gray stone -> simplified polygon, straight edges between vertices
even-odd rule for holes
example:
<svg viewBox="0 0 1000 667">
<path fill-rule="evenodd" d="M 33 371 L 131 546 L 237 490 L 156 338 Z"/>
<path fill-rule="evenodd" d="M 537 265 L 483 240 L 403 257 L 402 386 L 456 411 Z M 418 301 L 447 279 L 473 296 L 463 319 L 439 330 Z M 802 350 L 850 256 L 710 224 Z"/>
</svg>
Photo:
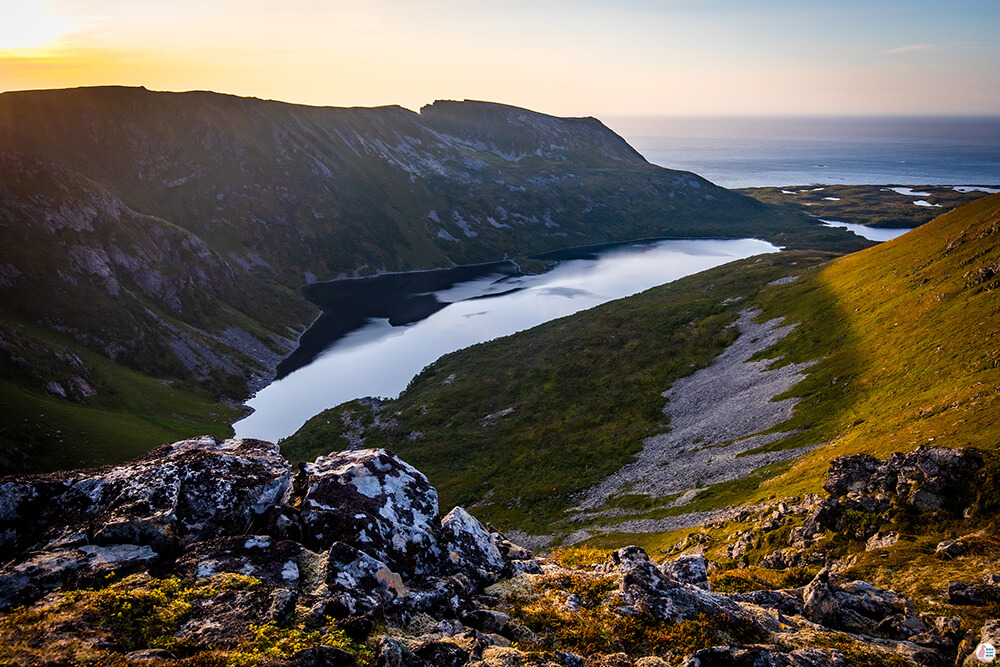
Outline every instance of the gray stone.
<svg viewBox="0 0 1000 667">
<path fill-rule="evenodd" d="M 436 492 L 423 474 L 385 450 L 367 449 L 337 453 L 320 457 L 313 463 L 304 464 L 289 494 L 300 495 L 301 501 L 297 504 L 291 496 L 285 499 L 289 505 L 299 505 L 303 545 L 322 552 L 337 542 L 349 545 L 388 565 L 393 571 L 406 575 L 431 573 L 441 566 L 441 551 L 438 541 L 440 522 Z"/>
<path fill-rule="evenodd" d="M 866 551 L 871 551 L 879 549 L 889 548 L 899 541 L 899 534 L 893 530 L 886 532 L 880 532 L 876 533 L 867 540 L 866 545 Z"/>
<path fill-rule="evenodd" d="M 935 550 L 935 556 L 939 558 L 950 560 L 964 555 L 967 551 L 966 545 L 961 540 L 946 540 L 939 543 Z"/>
<path fill-rule="evenodd" d="M 692 585 L 710 591 L 711 587 L 708 578 L 708 560 L 702 555 L 683 555 L 675 559 L 664 561 L 660 567 L 661 571 L 682 583 Z"/>
<path fill-rule="evenodd" d="M 498 580 L 505 567 L 505 561 L 495 542 L 493 535 L 485 529 L 477 519 L 460 507 L 455 507 L 441 522 L 441 545 L 449 560 L 460 570 L 477 572 L 483 580 L 493 583 Z"/>
</svg>

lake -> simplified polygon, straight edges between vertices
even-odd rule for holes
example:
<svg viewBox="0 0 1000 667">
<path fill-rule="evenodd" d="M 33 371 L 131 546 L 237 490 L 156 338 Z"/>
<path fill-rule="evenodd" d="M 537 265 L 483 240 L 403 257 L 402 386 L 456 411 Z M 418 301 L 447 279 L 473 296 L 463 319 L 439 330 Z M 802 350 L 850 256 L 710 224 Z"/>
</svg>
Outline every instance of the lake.
<svg viewBox="0 0 1000 667">
<path fill-rule="evenodd" d="M 420 370 L 446 353 L 516 332 L 738 259 L 780 250 L 769 242 L 753 239 L 729 240 L 665 240 L 565 252 L 555 269 L 539 275 L 520 275 L 509 262 L 450 270 L 401 274 L 311 286 L 306 295 L 318 303 L 346 311 L 346 317 L 332 316 L 317 322 L 308 332 L 309 348 L 294 363 L 284 365 L 282 376 L 246 402 L 255 412 L 233 425 L 237 436 L 276 441 L 293 433 L 309 418 L 323 410 L 352 399 L 367 396 L 396 397 Z"/>
</svg>

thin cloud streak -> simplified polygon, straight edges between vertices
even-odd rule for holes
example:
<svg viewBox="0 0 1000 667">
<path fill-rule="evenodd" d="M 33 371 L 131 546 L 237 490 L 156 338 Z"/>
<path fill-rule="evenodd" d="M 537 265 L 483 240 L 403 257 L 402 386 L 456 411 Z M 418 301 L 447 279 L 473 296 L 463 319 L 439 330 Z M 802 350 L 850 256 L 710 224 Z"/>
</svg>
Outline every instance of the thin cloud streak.
<svg viewBox="0 0 1000 667">
<path fill-rule="evenodd" d="M 921 51 L 931 50 L 939 48 L 940 45 L 936 44 L 915 44 L 913 45 L 908 45 L 887 50 L 879 53 L 878 55 L 896 55 Z"/>
</svg>

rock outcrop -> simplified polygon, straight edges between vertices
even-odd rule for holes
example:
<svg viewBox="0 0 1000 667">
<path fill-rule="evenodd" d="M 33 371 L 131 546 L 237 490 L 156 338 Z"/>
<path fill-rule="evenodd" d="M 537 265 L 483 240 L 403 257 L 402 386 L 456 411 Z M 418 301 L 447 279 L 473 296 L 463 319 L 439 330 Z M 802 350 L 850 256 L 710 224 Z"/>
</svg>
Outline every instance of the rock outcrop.
<svg viewBox="0 0 1000 667">
<path fill-rule="evenodd" d="M 226 440 L 204 437 L 163 446 L 124 466 L 0 480 L 0 543 L 4 556 L 0 577 L 0 608 L 31 603 L 49 591 L 94 582 L 113 573 L 168 572 L 200 579 L 227 572 L 257 578 L 275 599 L 307 601 L 319 613 L 341 617 L 359 614 L 407 614 L 441 604 L 453 612 L 472 607 L 471 596 L 506 572 L 538 570 L 531 553 L 486 530 L 479 521 L 458 507 L 441 522 L 436 491 L 421 473 L 385 450 L 363 450 L 335 453 L 302 466 L 295 474 L 275 444 L 254 440 Z"/>
<path fill-rule="evenodd" d="M 790 545 L 800 549 L 807 547 L 829 530 L 846 534 L 857 539 L 870 540 L 872 549 L 890 546 L 898 536 L 890 534 L 878 536 L 879 517 L 891 511 L 936 511 L 959 517 L 974 499 L 974 488 L 969 482 L 984 466 L 983 452 L 972 448 L 920 447 L 909 453 L 894 453 L 884 461 L 866 454 L 837 457 L 832 463 L 823 486 L 830 496 L 813 507 L 801 525 L 791 532 Z"/>
<path fill-rule="evenodd" d="M 293 470 L 274 444 L 255 440 L 220 440 L 206 436 L 164 446 L 124 466 L 0 480 L 0 606 L 5 622 L 29 605 L 28 620 L 66 609 L 85 597 L 93 605 L 73 622 L 54 621 L 45 640 L 57 645 L 84 644 L 84 652 L 114 651 L 113 660 L 176 663 L 179 656 L 164 645 L 192 655 L 201 651 L 245 652 L 266 633 L 287 632 L 296 652 L 277 661 L 254 652 L 252 664 L 352 666 L 361 654 L 368 665 L 408 667 L 528 667 L 771 665 L 785 667 L 836 667 L 887 662 L 938 665 L 960 664 L 974 650 L 977 638 L 960 616 L 921 612 L 907 596 L 823 569 L 804 587 L 734 593 L 713 592 L 708 575 L 726 566 L 689 552 L 657 564 L 638 545 L 617 549 L 603 563 L 572 568 L 535 556 L 458 506 L 441 518 L 436 491 L 423 474 L 384 449 L 335 452 Z M 827 486 L 840 496 L 785 501 L 759 511 L 761 536 L 787 526 L 791 517 L 833 518 L 842 501 L 893 506 L 918 501 L 933 511 L 961 511 L 953 493 L 959 475 L 983 465 L 976 452 L 920 450 L 882 462 L 866 457 L 837 460 Z M 976 581 L 951 581 L 946 590 L 950 608 L 984 610 L 1000 602 L 1000 575 L 989 574 Z M 963 557 L 985 538 L 981 532 L 941 543 L 935 563 Z M 793 547 L 771 553 L 763 559 L 798 567 L 810 561 Z M 142 638 L 142 623 L 130 609 L 152 618 L 160 638 L 154 643 Z M 327 645 L 322 633 L 356 642 Z M 106 626 L 127 622 L 112 641 Z M 740 543 L 754 544 L 756 532 L 741 534 Z M 994 637 L 996 623 L 985 625 L 981 636 Z M 830 639 L 825 648 L 816 648 L 817 637 Z M 303 641 L 310 627 L 324 630 Z M 30 655 L 11 664 L 34 664 Z"/>
</svg>

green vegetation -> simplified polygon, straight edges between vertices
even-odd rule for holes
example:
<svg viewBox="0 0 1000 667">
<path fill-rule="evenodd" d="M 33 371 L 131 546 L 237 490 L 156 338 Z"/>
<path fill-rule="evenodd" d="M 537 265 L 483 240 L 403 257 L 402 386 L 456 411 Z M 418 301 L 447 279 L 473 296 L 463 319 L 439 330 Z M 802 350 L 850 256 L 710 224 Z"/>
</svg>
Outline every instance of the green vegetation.
<svg viewBox="0 0 1000 667">
<path fill-rule="evenodd" d="M 387 446 L 426 474 L 441 494 L 442 506 L 477 503 L 476 514 L 499 525 L 550 533 L 571 503 L 571 497 L 627 463 L 645 438 L 665 429 L 662 392 L 676 379 L 705 366 L 737 337 L 730 325 L 745 302 L 775 279 L 830 259 L 828 254 L 795 252 L 753 258 L 722 267 L 514 335 L 447 355 L 421 372 L 397 400 L 374 405 L 356 401 L 317 415 L 281 445 L 288 458 L 308 459 L 344 447 L 342 414 L 350 413 L 352 422 L 371 423 L 377 411 L 381 427 L 364 429 L 365 447 Z"/>
<path fill-rule="evenodd" d="M 508 598 L 506 608 L 514 618 L 536 633 L 536 639 L 521 647 L 532 652 L 567 651 L 583 655 L 625 653 L 634 658 L 653 655 L 675 661 L 695 651 L 713 646 L 737 643 L 754 643 L 766 640 L 752 624 L 726 615 L 709 616 L 703 615 L 691 620 L 666 622 L 642 613 L 630 616 L 619 613 L 616 599 L 619 583 L 616 577 L 575 571 L 547 574 L 536 580 L 532 595 L 513 595 Z M 570 596 L 576 596 L 579 609 L 570 609 L 563 602 Z"/>
<path fill-rule="evenodd" d="M 156 93 L 137 88 L 104 87 L 68 90 L 8 92 L 0 95 L 0 178 L 6 194 L 0 201 L 6 236 L 0 247 L 0 319 L 55 331 L 133 371 L 168 382 L 196 384 L 213 393 L 216 404 L 245 399 L 254 381 L 266 376 L 316 312 L 297 290 L 304 282 L 387 271 L 405 271 L 526 256 L 570 246 L 657 237 L 758 237 L 789 248 L 821 248 L 845 253 L 867 245 L 844 230 L 826 228 L 797 211 L 773 207 L 716 186 L 692 174 L 664 169 L 646 162 L 620 138 L 594 119 L 558 119 L 490 103 L 440 103 L 415 114 L 399 107 L 344 109 L 307 107 L 207 93 Z M 1 470 L 24 471 L 78 464 L 77 446 L 52 430 L 94 431 L 95 426 L 52 422 L 52 429 L 10 427 L 0 435 L 0 447 L 22 454 L 0 455 Z M 87 403 L 76 421 L 105 422 L 117 415 L 130 429 L 101 428 L 103 453 L 83 459 L 94 463 L 117 463 L 137 451 L 131 433 L 145 421 L 172 421 L 162 410 L 136 411 L 126 404 L 108 406 L 110 414 L 91 414 Z M 13 383 L 4 398 L 18 403 L 27 394 L 44 395 L 47 384 L 25 364 L 3 377 Z M 18 353 L 3 343 L 18 332 L 0 326 L 0 364 L 17 366 Z M 186 430 L 176 424 L 160 425 L 138 439 L 146 442 Z M 544 270 L 546 261 L 523 260 L 526 271 Z M 34 397 L 18 412 L 42 414 Z"/>
<path fill-rule="evenodd" d="M 792 208 L 820 218 L 876 227 L 914 228 L 960 205 L 985 196 L 983 191 L 959 192 L 948 186 L 915 186 L 911 190 L 929 194 L 917 196 L 900 194 L 884 186 L 862 185 L 827 185 L 823 186 L 805 186 L 746 188 L 737 190 L 765 203 Z M 914 201 L 925 201 L 932 206 L 915 206 Z"/>
<path fill-rule="evenodd" d="M 163 663 L 180 667 L 257 667 L 292 657 L 295 653 L 319 645 L 336 647 L 355 655 L 359 665 L 369 664 L 372 654 L 371 648 L 350 639 L 327 619 L 324 623 L 299 619 L 284 627 L 271 622 L 259 624 L 217 616 L 213 622 L 227 623 L 227 636 L 220 646 L 208 646 L 189 637 L 176 635 L 179 629 L 198 614 L 200 603 L 225 596 L 230 604 L 240 594 L 250 594 L 261 585 L 258 579 L 237 574 L 221 574 L 198 580 L 180 579 L 176 577 L 156 578 L 142 573 L 96 587 L 54 595 L 48 604 L 25 609 L 20 607 L 0 615 L 0 664 L 72 664 L 117 667 L 135 664 L 124 656 L 129 650 L 168 649 L 176 658 Z M 236 609 L 234 616 L 254 616 L 251 609 Z M 78 632 L 81 627 L 93 628 L 87 632 Z"/>
<path fill-rule="evenodd" d="M 671 499 L 623 495 L 608 504 L 631 515 L 599 520 L 606 524 L 633 518 L 649 519 L 818 492 L 830 461 L 838 455 L 867 452 L 881 457 L 928 443 L 993 449 L 1000 441 L 1000 330 L 1000 309 L 993 290 L 1000 282 L 1000 196 L 971 202 L 897 240 L 837 260 L 818 253 L 786 253 L 738 262 L 516 335 L 444 357 L 421 373 L 399 399 L 382 403 L 351 403 L 320 414 L 282 444 L 289 457 L 308 458 L 344 445 L 342 415 L 350 412 L 367 446 L 387 446 L 425 471 L 440 491 L 443 505 L 462 503 L 495 524 L 541 533 L 577 529 L 562 516 L 575 494 L 628 461 L 644 438 L 665 428 L 661 393 L 673 380 L 703 366 L 735 337 L 728 327 L 739 308 L 760 307 L 764 318 L 784 317 L 798 327 L 763 356 L 783 363 L 817 361 L 788 395 L 801 398 L 790 421 L 777 428 L 794 432 L 767 448 L 813 447 L 797 459 L 760 469 L 741 481 L 709 487 L 680 508 L 671 506 Z M 633 541 L 652 550 L 670 546 L 677 536 L 610 534 L 590 542 L 605 549 Z M 853 516 L 858 533 L 888 518 Z M 776 278 L 797 274 L 795 282 L 769 285 Z"/>
<path fill-rule="evenodd" d="M 1000 441 L 1000 305 L 993 291 L 1000 279 L 991 267 L 1000 266 L 1000 197 L 995 195 L 969 203 L 900 238 L 862 252 L 843 257 L 813 271 L 804 279 L 761 294 L 764 317 L 786 316 L 800 326 L 768 353 L 783 363 L 820 359 L 787 395 L 801 398 L 792 419 L 782 427 L 803 430 L 773 446 L 788 447 L 829 442 L 800 458 L 792 468 L 773 482 L 789 496 L 817 489 L 831 459 L 838 455 L 865 452 L 880 456 L 929 443 L 995 449 Z"/>
<path fill-rule="evenodd" d="M 16 366 L 0 356 L 0 402 L 5 406 L 0 431 L 0 468 L 36 471 L 106 464 L 140 456 L 159 444 L 204 434 L 228 437 L 233 432 L 229 424 L 240 415 L 240 408 L 220 403 L 215 395 L 190 380 L 160 380 L 132 370 L 82 346 L 68 338 L 36 326 L 8 322 L 3 339 L 20 363 Z M 46 382 L 58 381 L 70 395 L 66 398 L 44 390 Z M 94 394 L 90 395 L 73 394 L 78 386 L 70 379 L 75 376 Z"/>
</svg>

